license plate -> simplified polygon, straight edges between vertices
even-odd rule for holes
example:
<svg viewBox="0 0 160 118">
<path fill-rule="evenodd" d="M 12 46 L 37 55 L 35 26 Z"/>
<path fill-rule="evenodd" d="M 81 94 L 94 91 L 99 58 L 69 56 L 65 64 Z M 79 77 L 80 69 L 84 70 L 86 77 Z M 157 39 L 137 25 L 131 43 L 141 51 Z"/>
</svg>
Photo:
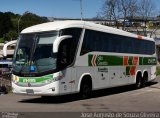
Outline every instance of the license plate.
<svg viewBox="0 0 160 118">
<path fill-rule="evenodd" d="M 26 89 L 26 93 L 29 94 L 34 94 L 34 93 L 33 89 Z"/>
</svg>

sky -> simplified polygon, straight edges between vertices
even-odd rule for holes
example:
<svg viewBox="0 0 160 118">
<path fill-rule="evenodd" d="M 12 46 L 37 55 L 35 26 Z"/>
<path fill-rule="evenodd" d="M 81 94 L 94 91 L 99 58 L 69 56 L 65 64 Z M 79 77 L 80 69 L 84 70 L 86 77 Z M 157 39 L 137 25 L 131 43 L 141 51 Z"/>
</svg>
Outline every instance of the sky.
<svg viewBox="0 0 160 118">
<path fill-rule="evenodd" d="M 80 1 L 78 0 L 0 0 L 0 10 L 1 12 L 5 12 L 9 11 L 15 13 L 22 14 L 27 11 L 34 13 L 40 16 L 52 17 L 63 18 L 80 18 Z M 105 0 L 83 0 L 83 17 L 86 18 L 92 18 L 96 16 L 97 14 L 97 13 L 101 11 L 102 4 L 103 4 Z M 158 7 L 157 11 L 160 11 L 160 0 L 153 0 Z"/>
</svg>

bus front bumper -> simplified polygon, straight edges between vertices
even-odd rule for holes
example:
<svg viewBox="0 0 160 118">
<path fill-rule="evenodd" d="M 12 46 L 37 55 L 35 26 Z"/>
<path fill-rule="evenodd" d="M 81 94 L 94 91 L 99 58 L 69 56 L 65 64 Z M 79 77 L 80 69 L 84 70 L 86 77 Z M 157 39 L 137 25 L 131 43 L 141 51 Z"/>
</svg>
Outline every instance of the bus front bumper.
<svg viewBox="0 0 160 118">
<path fill-rule="evenodd" d="M 35 95 L 46 96 L 44 95 L 49 96 L 55 96 L 59 95 L 59 91 L 58 82 L 53 83 L 39 87 L 21 87 L 17 85 L 13 82 L 12 83 L 12 89 L 13 93 L 17 94 L 30 95 Z"/>
</svg>

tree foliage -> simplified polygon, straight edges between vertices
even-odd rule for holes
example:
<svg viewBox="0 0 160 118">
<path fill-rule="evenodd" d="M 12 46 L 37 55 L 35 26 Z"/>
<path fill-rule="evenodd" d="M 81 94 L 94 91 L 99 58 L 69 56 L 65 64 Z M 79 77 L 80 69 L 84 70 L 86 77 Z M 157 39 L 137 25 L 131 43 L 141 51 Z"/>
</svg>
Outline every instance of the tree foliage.
<svg viewBox="0 0 160 118">
<path fill-rule="evenodd" d="M 9 31 L 9 32 L 3 35 L 3 39 L 6 41 L 16 40 L 18 36 L 17 32 L 13 31 Z"/>
<path fill-rule="evenodd" d="M 24 14 L 21 18 L 21 19 L 19 23 L 20 27 L 20 31 L 21 31 L 26 28 L 31 26 L 43 23 L 48 21 L 46 18 L 38 16 L 35 14 L 31 13 L 28 13 Z"/>
<path fill-rule="evenodd" d="M 102 7 L 102 12 L 101 12 L 103 17 L 105 17 L 105 18 L 110 20 L 111 21 L 113 20 L 115 23 L 118 29 L 118 20 L 119 18 L 123 18 L 124 20 L 123 29 L 125 26 L 125 22 L 127 18 L 128 17 L 132 17 L 136 15 L 138 9 L 137 0 L 105 0 L 105 1 Z"/>
<path fill-rule="evenodd" d="M 18 35 L 18 20 L 19 22 L 20 31 L 21 31 L 27 27 L 38 24 L 46 22 L 48 22 L 47 18 L 45 17 L 41 17 L 35 14 L 31 13 L 28 12 L 22 15 L 11 13 L 13 12 L 6 12 L 4 13 L 0 12 L 0 37 L 1 41 L 8 41 L 17 39 Z"/>
<path fill-rule="evenodd" d="M 156 16 L 156 14 L 154 14 L 155 7 L 152 0 L 105 0 L 102 6 L 102 8 L 101 12 L 98 13 L 98 16 L 102 16 L 101 17 L 106 19 L 110 21 L 111 24 L 113 21 L 117 28 L 119 28 L 119 21 L 118 21 L 121 17 L 123 20 L 122 29 L 125 30 L 126 24 L 128 19 L 140 18 L 144 23 L 144 27 L 140 27 L 143 28 L 144 36 L 147 36 L 147 29 L 146 31 L 148 19 L 154 16 Z M 139 27 L 139 24 L 133 24 L 136 26 L 138 25 Z M 132 22 L 131 20 L 130 22 Z"/>
<path fill-rule="evenodd" d="M 103 17 L 110 20 L 111 23 L 111 20 L 115 20 L 114 21 L 118 29 L 118 24 L 119 12 L 119 8 L 118 1 L 116 0 L 106 0 L 103 5 L 102 8 L 102 12 L 101 12 Z"/>
<path fill-rule="evenodd" d="M 139 0 L 138 6 L 139 10 L 138 8 L 138 15 L 141 16 L 144 22 L 144 29 L 143 27 L 144 32 L 144 36 L 147 36 L 147 24 L 148 18 L 153 16 L 154 12 L 153 14 L 155 8 L 153 3 L 152 0 L 141 0 L 140 2 Z"/>
<path fill-rule="evenodd" d="M 1 37 L 6 33 L 10 31 L 13 27 L 11 20 L 11 17 L 6 13 L 4 13 L 0 12 L 0 37 Z"/>
<path fill-rule="evenodd" d="M 131 17 L 135 16 L 138 9 L 137 2 L 137 0 L 119 0 L 119 9 L 122 15 L 123 19 L 123 28 L 121 29 L 125 29 L 126 25 L 125 27 L 126 24 L 125 21 L 126 23 L 127 17 Z"/>
</svg>

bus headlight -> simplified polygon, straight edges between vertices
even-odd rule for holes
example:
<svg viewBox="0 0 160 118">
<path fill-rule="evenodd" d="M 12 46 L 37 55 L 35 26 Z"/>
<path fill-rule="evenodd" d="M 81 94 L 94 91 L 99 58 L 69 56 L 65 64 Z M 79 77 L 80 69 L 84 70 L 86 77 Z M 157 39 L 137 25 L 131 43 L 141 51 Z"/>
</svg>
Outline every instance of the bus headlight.
<svg viewBox="0 0 160 118">
<path fill-rule="evenodd" d="M 58 73 L 54 73 L 53 76 L 53 80 L 55 81 L 59 81 L 60 80 L 64 78 L 62 77 L 64 77 L 62 72 L 56 72 Z"/>
<path fill-rule="evenodd" d="M 58 72 L 53 74 L 53 78 L 45 81 L 46 84 L 52 83 L 53 82 L 58 81 L 62 79 L 64 78 L 62 77 L 64 77 L 62 72 Z"/>
<path fill-rule="evenodd" d="M 49 84 L 53 82 L 53 79 L 50 79 L 43 82 L 46 84 Z"/>
</svg>

